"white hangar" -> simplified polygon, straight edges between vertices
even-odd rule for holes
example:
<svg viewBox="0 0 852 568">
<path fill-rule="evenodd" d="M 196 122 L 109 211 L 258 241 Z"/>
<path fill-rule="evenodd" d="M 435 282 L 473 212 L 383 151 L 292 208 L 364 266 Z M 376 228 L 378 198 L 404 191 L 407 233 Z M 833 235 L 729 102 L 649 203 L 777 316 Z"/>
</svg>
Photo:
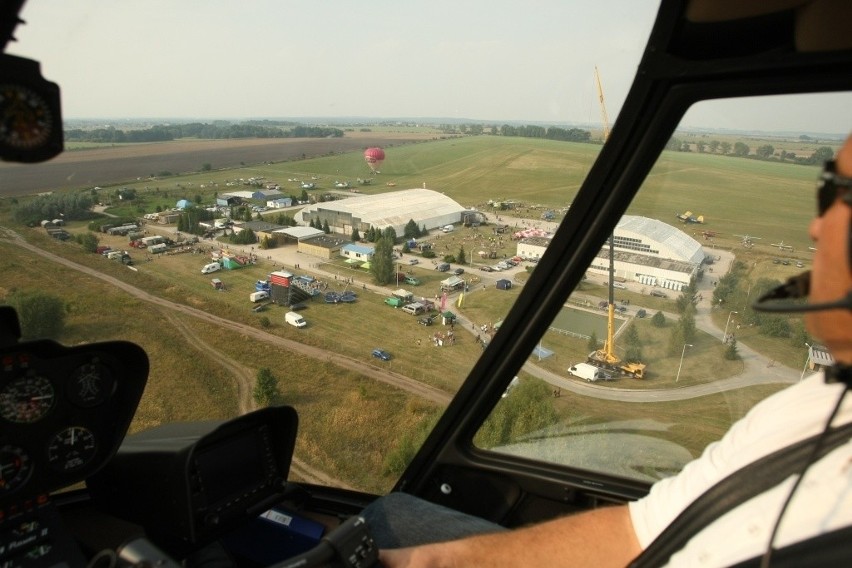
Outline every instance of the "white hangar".
<svg viewBox="0 0 852 568">
<path fill-rule="evenodd" d="M 700 243 L 679 229 L 655 219 L 638 216 L 626 215 L 621 218 L 613 233 L 614 262 L 615 278 L 678 291 L 689 284 L 690 279 L 695 275 L 706 257 Z M 609 245 L 607 242 L 593 261 L 589 268 L 589 272 L 607 275 L 609 270 Z"/>
<path fill-rule="evenodd" d="M 406 224 L 412 219 L 420 229 L 424 227 L 429 230 L 446 225 L 459 223 L 465 208 L 441 193 L 423 188 L 418 188 L 391 192 L 369 196 L 358 196 L 335 201 L 316 203 L 305 208 L 300 211 L 302 223 L 308 224 L 312 221 L 324 225 L 327 221 L 330 231 L 350 235 L 355 227 L 362 235 L 371 227 L 381 230 L 392 226 L 398 235 L 402 237 Z"/>
</svg>

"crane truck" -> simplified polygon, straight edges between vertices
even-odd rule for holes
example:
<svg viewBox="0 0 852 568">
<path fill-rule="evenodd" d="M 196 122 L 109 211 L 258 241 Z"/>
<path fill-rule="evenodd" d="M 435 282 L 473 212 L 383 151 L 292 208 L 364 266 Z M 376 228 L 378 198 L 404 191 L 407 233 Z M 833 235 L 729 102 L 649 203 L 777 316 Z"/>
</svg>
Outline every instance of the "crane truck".
<svg viewBox="0 0 852 568">
<path fill-rule="evenodd" d="M 609 268 L 607 338 L 603 348 L 592 352 L 588 357 L 588 363 L 601 367 L 606 370 L 639 379 L 644 377 L 645 364 L 639 363 L 624 362 L 615 354 L 614 343 L 614 315 L 615 311 L 614 294 L 614 240 L 611 234 L 609 241 Z"/>
</svg>

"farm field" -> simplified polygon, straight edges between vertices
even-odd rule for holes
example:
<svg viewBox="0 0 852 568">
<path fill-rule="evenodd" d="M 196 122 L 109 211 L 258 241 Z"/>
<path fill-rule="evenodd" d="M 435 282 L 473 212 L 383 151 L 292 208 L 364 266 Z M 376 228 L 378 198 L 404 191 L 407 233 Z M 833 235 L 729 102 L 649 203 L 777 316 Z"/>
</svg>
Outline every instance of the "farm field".
<svg viewBox="0 0 852 568">
<path fill-rule="evenodd" d="M 425 132 L 385 132 L 380 134 L 362 133 L 348 133 L 343 138 L 299 139 L 269 139 L 179 140 L 168 142 L 116 145 L 112 146 L 85 144 L 78 150 L 67 151 L 48 162 L 34 165 L 0 163 L 0 196 L 7 197 L 41 192 L 74 189 L 88 189 L 143 180 L 150 186 L 156 184 L 150 178 L 164 172 L 175 174 L 200 171 L 205 163 L 216 169 L 237 168 L 242 165 L 297 160 L 307 157 L 357 151 L 372 145 L 384 146 L 431 139 L 436 134 Z"/>
</svg>

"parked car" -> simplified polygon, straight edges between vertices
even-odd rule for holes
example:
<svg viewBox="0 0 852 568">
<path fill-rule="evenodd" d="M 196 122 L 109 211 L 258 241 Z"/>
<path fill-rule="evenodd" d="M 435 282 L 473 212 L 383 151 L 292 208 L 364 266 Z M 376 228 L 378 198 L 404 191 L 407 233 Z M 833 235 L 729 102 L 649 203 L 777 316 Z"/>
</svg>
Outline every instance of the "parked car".
<svg viewBox="0 0 852 568">
<path fill-rule="evenodd" d="M 460 275 L 464 273 L 464 269 L 462 268 L 456 268 L 453 272 L 453 274 L 458 275 Z"/>
<path fill-rule="evenodd" d="M 415 258 L 411 259 L 408 262 L 409 265 L 414 265 L 419 264 L 419 260 Z"/>
<path fill-rule="evenodd" d="M 436 317 L 435 315 L 431 315 L 433 316 L 428 316 L 422 317 L 418 319 L 418 323 L 425 326 L 429 326 L 433 324 Z"/>
<path fill-rule="evenodd" d="M 657 290 L 652 290 L 650 293 L 651 296 L 663 298 L 667 298 L 668 296 L 664 292 Z"/>
<path fill-rule="evenodd" d="M 636 317 L 639 318 L 645 318 L 647 314 L 646 310 L 644 309 L 639 309 L 637 312 Z"/>
<path fill-rule="evenodd" d="M 391 359 L 391 355 L 386 351 L 382 349 L 377 348 L 372 351 L 372 356 L 376 358 L 380 359 L 384 361 L 388 361 Z"/>
<path fill-rule="evenodd" d="M 485 265 L 484 265 L 480 267 L 480 270 L 486 272 L 493 272 L 494 270 L 491 266 Z"/>
</svg>

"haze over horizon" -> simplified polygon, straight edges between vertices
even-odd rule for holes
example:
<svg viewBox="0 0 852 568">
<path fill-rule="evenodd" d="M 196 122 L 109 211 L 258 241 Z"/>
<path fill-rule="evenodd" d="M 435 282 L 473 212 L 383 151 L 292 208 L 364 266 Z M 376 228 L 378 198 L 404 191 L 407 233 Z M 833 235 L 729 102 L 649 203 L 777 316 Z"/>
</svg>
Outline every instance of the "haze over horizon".
<svg viewBox="0 0 852 568">
<path fill-rule="evenodd" d="M 8 52 L 40 61 L 43 75 L 61 86 L 65 119 L 156 119 L 163 116 L 212 120 L 301 117 L 327 118 L 360 117 L 371 120 L 446 118 L 459 121 L 602 125 L 594 72 L 598 67 L 610 123 L 614 122 L 629 89 L 656 14 L 659 0 L 603 0 L 590 2 L 489 0 L 412 2 L 381 0 L 358 4 L 336 0 L 312 3 L 293 0 L 256 0 L 250 3 L 194 0 L 124 0 L 119 3 L 106 0 L 26 0 L 21 16 L 27 23 L 18 27 Z M 845 134 L 846 125 L 852 125 L 852 97 L 847 93 L 820 95 L 819 104 L 805 103 L 813 110 L 792 118 L 771 103 L 727 105 L 725 101 L 705 103 L 687 115 L 683 126 L 725 129 Z"/>
</svg>

